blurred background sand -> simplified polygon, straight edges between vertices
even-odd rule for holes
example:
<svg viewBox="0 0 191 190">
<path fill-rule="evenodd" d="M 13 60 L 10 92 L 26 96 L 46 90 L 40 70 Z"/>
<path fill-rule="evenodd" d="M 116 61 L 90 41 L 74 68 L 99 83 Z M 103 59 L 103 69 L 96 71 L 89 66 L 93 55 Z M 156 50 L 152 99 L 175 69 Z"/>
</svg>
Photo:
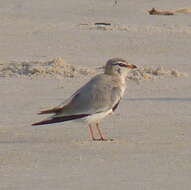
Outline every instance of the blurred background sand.
<svg viewBox="0 0 191 190">
<path fill-rule="evenodd" d="M 81 0 L 77 1 L 73 0 L 32 0 L 0 0 L 0 63 L 43 61 L 51 60 L 57 57 L 61 57 L 69 64 L 93 69 L 104 64 L 110 57 L 121 57 L 138 66 L 156 66 L 160 65 L 169 69 L 175 69 L 187 73 L 189 77 L 161 77 L 155 80 L 145 80 L 138 85 L 133 81 L 128 81 L 128 88 L 125 96 L 115 114 L 103 121 L 102 126 L 107 136 L 114 138 L 113 142 L 91 142 L 88 136 L 88 129 L 83 125 L 73 122 L 45 127 L 31 127 L 31 123 L 44 118 L 36 115 L 39 110 L 57 105 L 88 80 L 91 76 L 78 76 L 71 78 L 63 78 L 59 80 L 48 78 L 33 79 L 29 78 L 0 78 L 0 190 L 47 190 L 102 189 L 119 190 L 124 189 L 143 190 L 188 190 L 191 185 L 190 179 L 191 173 L 191 81 L 190 77 L 191 71 L 191 15 L 157 16 L 150 16 L 146 11 L 154 7 L 160 9 L 172 10 L 191 7 L 191 2 L 184 0 L 180 1 L 160 0 L 136 0 L 132 1 L 118 0 L 116 5 L 113 0 Z M 93 26 L 95 22 L 110 22 L 111 26 L 105 29 Z"/>
</svg>

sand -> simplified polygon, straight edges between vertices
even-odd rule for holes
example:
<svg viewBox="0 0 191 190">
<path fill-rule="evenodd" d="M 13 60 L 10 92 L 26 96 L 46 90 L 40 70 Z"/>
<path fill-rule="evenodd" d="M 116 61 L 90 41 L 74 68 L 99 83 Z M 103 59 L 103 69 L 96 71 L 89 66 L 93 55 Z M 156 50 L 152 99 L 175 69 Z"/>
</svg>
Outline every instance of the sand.
<svg viewBox="0 0 191 190">
<path fill-rule="evenodd" d="M 147 11 L 153 7 L 165 10 L 176 10 L 190 7 L 189 1 L 173 1 L 173 8 L 171 0 L 159 1 L 129 1 L 123 0 L 113 1 L 65 0 L 47 1 L 32 0 L 34 1 L 14 0 L 4 1 L 0 0 L 1 5 L 0 12 L 0 140 L 0 190 L 48 190 L 101 189 L 119 190 L 123 189 L 142 190 L 190 190 L 191 162 L 191 67 L 190 59 L 191 37 L 190 14 L 180 14 L 169 17 L 148 15 Z M 59 104 L 99 71 L 95 68 L 102 66 L 111 57 L 121 57 L 138 66 L 143 75 L 132 74 L 127 82 L 127 90 L 121 104 L 114 114 L 103 121 L 102 126 L 104 133 L 115 141 L 101 142 L 94 142 L 90 140 L 87 127 L 80 123 L 72 122 L 50 126 L 32 127 L 30 124 L 45 117 L 36 115 L 39 111 Z M 103 26 L 96 26 L 97 22 L 111 23 L 111 25 Z M 38 67 L 42 69 L 34 75 L 33 69 Z M 135 82 L 136 76 L 139 83 Z"/>
</svg>

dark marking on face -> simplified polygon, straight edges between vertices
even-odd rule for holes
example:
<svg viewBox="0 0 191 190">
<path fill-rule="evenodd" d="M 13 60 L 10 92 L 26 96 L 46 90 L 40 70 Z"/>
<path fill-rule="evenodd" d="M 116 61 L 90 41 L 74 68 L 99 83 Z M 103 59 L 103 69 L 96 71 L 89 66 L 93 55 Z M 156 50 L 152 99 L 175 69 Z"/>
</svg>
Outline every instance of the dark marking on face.
<svg viewBox="0 0 191 190">
<path fill-rule="evenodd" d="M 117 108 L 118 106 L 120 101 L 118 101 L 114 106 L 112 109 L 113 113 Z"/>
<path fill-rule="evenodd" d="M 117 62 L 119 63 L 115 63 L 111 65 L 117 65 L 121 67 L 126 67 L 127 69 L 128 65 L 120 62 Z"/>
<path fill-rule="evenodd" d="M 137 68 L 137 66 L 132 64 L 127 64 L 120 62 L 116 62 L 118 63 L 114 63 L 111 65 L 119 65 L 117 66 L 128 68 L 133 69 Z"/>
</svg>

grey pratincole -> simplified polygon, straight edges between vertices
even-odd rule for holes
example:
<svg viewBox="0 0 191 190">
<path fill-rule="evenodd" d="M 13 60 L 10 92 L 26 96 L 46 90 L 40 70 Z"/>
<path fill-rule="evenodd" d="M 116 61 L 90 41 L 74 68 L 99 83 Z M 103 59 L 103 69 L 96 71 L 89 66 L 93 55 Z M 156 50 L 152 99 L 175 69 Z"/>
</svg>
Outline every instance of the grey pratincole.
<svg viewBox="0 0 191 190">
<path fill-rule="evenodd" d="M 104 68 L 104 73 L 99 74 L 94 77 L 88 82 L 78 90 L 69 98 L 64 102 L 58 106 L 54 108 L 42 111 L 38 114 L 53 114 L 52 116 L 42 121 L 31 124 L 34 125 L 42 125 L 73 120 L 80 120 L 84 121 L 88 124 L 92 140 L 107 140 L 102 134 L 99 125 L 100 121 L 105 117 L 113 112 L 117 107 L 123 95 L 126 88 L 126 81 L 127 73 L 132 69 L 138 68 L 134 64 L 129 64 L 126 60 L 119 58 L 113 58 L 108 60 Z M 94 126 L 97 131 L 100 137 L 100 138 L 96 139 L 94 135 Z"/>
</svg>

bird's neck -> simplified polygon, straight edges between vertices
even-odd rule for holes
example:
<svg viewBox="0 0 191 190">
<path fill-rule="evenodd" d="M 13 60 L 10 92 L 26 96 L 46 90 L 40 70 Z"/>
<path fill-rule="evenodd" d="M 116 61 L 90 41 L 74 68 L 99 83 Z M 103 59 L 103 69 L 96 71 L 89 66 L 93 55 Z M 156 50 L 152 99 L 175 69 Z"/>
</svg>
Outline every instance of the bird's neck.
<svg viewBox="0 0 191 190">
<path fill-rule="evenodd" d="M 117 80 L 120 81 L 121 85 L 122 90 L 121 88 L 122 91 L 122 94 L 124 94 L 126 87 L 126 77 L 121 75 L 116 75 Z"/>
<path fill-rule="evenodd" d="M 126 77 L 121 75 L 117 75 L 117 76 L 123 85 L 127 84 L 126 83 Z"/>
<path fill-rule="evenodd" d="M 126 84 L 126 77 L 121 77 L 121 80 L 123 84 Z"/>
</svg>

